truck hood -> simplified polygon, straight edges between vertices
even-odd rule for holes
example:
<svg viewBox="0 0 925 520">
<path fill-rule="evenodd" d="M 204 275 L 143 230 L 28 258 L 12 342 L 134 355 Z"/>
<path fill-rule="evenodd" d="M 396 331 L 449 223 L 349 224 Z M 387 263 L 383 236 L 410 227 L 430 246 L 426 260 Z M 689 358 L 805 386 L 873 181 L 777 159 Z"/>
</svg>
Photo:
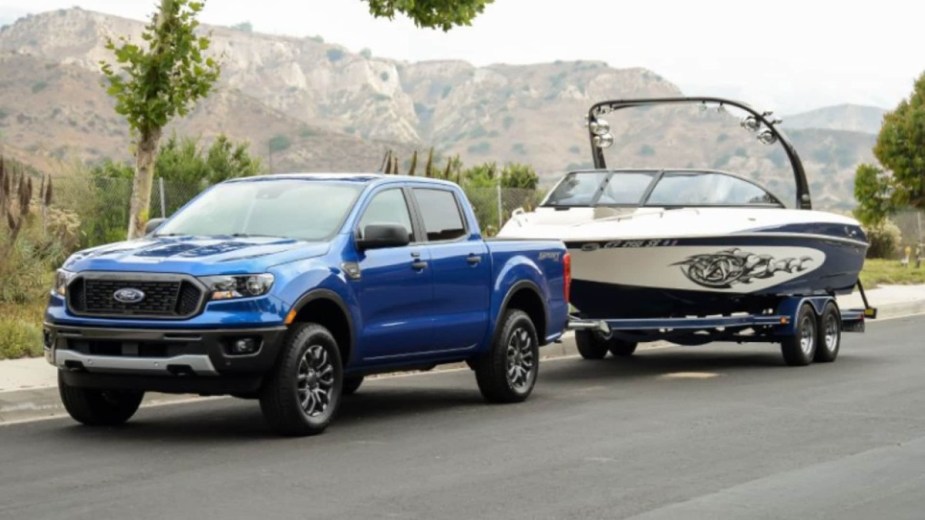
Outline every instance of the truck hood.
<svg viewBox="0 0 925 520">
<path fill-rule="evenodd" d="M 150 272 L 183 273 L 195 276 L 225 274 L 264 273 L 272 266 L 322 255 L 329 251 L 329 242 L 308 242 L 287 238 L 265 237 L 202 237 L 182 236 L 178 237 L 151 237 L 111 244 L 75 253 L 65 264 L 63 268 L 77 272 L 91 270 L 97 271 Z"/>
</svg>

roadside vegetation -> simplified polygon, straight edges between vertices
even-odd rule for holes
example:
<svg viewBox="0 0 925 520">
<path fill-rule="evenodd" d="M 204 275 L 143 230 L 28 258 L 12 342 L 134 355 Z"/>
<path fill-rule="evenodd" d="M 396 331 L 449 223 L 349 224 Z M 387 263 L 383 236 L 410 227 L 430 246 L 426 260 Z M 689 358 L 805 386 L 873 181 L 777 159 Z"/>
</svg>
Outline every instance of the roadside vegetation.
<svg viewBox="0 0 925 520">
<path fill-rule="evenodd" d="M 861 280 L 864 285 L 865 289 L 871 289 L 881 285 L 902 285 L 925 284 L 925 258 L 920 266 L 916 267 L 916 261 L 913 257 L 908 265 L 904 265 L 900 260 L 886 259 L 867 259 L 861 274 Z"/>
<path fill-rule="evenodd" d="M 892 111 L 886 114 L 873 151 L 878 164 L 860 164 L 855 175 L 854 194 L 858 204 L 853 214 L 863 225 L 871 243 L 867 258 L 890 259 L 906 256 L 905 248 L 918 249 L 925 241 L 920 224 L 911 236 L 903 236 L 893 220 L 897 213 L 906 210 L 925 211 L 925 72 L 914 83 L 913 92 Z M 901 279 L 908 278 L 895 273 Z"/>
</svg>

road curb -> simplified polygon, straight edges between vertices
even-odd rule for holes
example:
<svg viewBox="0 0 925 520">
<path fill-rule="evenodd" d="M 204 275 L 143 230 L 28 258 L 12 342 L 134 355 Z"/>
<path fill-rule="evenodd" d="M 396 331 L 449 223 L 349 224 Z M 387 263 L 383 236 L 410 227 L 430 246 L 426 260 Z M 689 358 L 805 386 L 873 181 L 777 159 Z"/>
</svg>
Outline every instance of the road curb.
<svg viewBox="0 0 925 520">
<path fill-rule="evenodd" d="M 64 417 L 66 413 L 59 399 L 57 387 L 42 387 L 0 392 L 0 427 L 12 424 Z M 886 319 L 925 314 L 925 299 L 915 301 L 890 303 L 878 307 L 878 318 Z M 571 332 L 564 334 L 562 341 L 543 347 L 541 351 L 542 359 L 555 359 L 579 355 Z M 155 406 L 188 401 L 199 398 L 197 396 L 148 393 L 142 405 L 144 407 Z M 672 344 L 665 342 L 657 342 L 641 346 L 640 351 L 663 348 Z M 464 363 L 440 366 L 437 371 L 465 369 Z M 394 377 L 393 373 L 377 377 Z"/>
</svg>

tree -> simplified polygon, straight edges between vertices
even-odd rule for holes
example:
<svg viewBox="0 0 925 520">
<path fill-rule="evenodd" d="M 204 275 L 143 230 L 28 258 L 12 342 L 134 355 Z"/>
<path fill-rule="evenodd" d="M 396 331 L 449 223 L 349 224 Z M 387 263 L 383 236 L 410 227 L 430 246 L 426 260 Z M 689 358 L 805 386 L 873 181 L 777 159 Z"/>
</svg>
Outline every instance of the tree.
<svg viewBox="0 0 925 520">
<path fill-rule="evenodd" d="M 180 137 L 174 134 L 159 148 L 155 162 L 155 177 L 170 182 L 197 186 L 200 189 L 233 178 L 257 175 L 263 171 L 260 159 L 249 154 L 247 142 L 234 143 L 225 134 L 220 134 L 207 149 L 201 146 L 199 139 L 186 136 Z M 96 178 L 113 178 L 130 179 L 133 175 L 131 165 L 112 161 L 108 159 L 92 168 L 91 173 Z"/>
<path fill-rule="evenodd" d="M 857 169 L 854 185 L 854 195 L 859 204 L 853 214 L 864 224 L 870 226 L 876 226 L 882 223 L 893 209 L 891 198 L 892 189 L 889 181 L 882 169 L 870 164 L 860 164 Z"/>
<path fill-rule="evenodd" d="M 874 153 L 881 165 L 892 173 L 892 182 L 894 191 L 894 202 L 904 205 L 909 205 L 918 209 L 925 209 L 925 72 L 915 81 L 913 94 L 908 99 L 902 101 L 894 111 L 886 114 L 874 149 Z"/>
<path fill-rule="evenodd" d="M 509 163 L 504 166 L 501 175 L 501 186 L 504 188 L 512 188 L 530 190 L 535 190 L 540 180 L 532 167 L 526 164 L 514 163 Z"/>
<path fill-rule="evenodd" d="M 484 7 L 495 0 L 366 0 L 369 5 L 370 12 L 376 17 L 384 17 L 392 19 L 397 12 L 407 15 L 418 27 L 437 28 L 447 31 L 457 26 L 470 25 L 472 20 L 484 11 Z"/>
<path fill-rule="evenodd" d="M 208 94 L 219 77 L 220 69 L 217 62 L 204 54 L 210 44 L 209 37 L 196 35 L 195 31 L 199 24 L 196 17 L 204 6 L 204 1 L 184 0 L 160 0 L 160 7 L 142 33 L 142 38 L 147 44 L 143 47 L 130 42 L 127 37 L 121 37 L 118 43 L 109 38 L 105 46 L 114 53 L 117 67 L 103 60 L 99 65 L 108 83 L 107 92 L 116 99 L 116 112 L 126 118 L 132 131 L 135 160 L 135 171 L 130 209 L 128 238 L 142 236 L 147 221 L 154 173 L 154 162 L 163 128 L 174 117 L 187 115 L 194 103 Z"/>
</svg>

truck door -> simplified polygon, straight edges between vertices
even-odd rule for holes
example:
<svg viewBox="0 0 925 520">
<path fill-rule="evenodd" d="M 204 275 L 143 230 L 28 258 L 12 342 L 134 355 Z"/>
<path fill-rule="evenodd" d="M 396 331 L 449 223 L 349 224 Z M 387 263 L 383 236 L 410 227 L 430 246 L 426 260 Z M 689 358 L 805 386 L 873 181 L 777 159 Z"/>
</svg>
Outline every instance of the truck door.
<svg viewBox="0 0 925 520">
<path fill-rule="evenodd" d="M 450 189 L 415 187 L 413 191 L 422 227 L 426 235 L 426 247 L 429 252 L 434 281 L 434 289 L 431 311 L 434 322 L 434 340 L 431 348 L 435 350 L 469 349 L 479 344 L 487 333 L 489 320 L 491 264 L 486 244 L 477 236 L 477 230 L 468 229 L 461 207 L 462 201 L 458 200 L 455 192 Z M 476 239 L 469 239 L 475 233 Z"/>
<path fill-rule="evenodd" d="M 412 243 L 406 246 L 371 249 L 358 252 L 360 273 L 358 294 L 362 319 L 362 338 L 358 346 L 359 355 L 365 360 L 385 362 L 428 350 L 433 340 L 433 320 L 431 308 L 433 281 L 429 253 L 423 244 L 415 243 L 411 215 L 404 191 L 397 187 L 383 190 L 375 194 L 365 208 L 355 231 L 360 237 L 368 224 L 400 224 L 406 228 Z"/>
</svg>

